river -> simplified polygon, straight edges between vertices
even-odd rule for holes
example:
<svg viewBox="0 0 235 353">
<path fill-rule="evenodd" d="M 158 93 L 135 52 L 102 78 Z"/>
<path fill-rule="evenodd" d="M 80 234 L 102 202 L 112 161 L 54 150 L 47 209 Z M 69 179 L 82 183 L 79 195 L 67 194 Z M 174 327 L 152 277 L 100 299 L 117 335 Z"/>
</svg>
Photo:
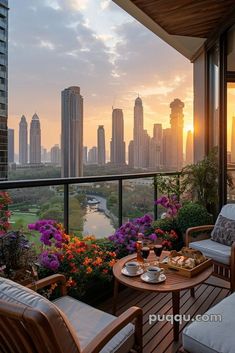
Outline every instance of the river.
<svg viewBox="0 0 235 353">
<path fill-rule="evenodd" d="M 87 205 L 87 209 L 85 217 L 83 233 L 85 235 L 93 235 L 97 237 L 95 238 L 100 238 L 107 237 L 112 234 L 116 231 L 112 225 L 111 220 L 110 218 L 106 216 L 105 212 L 108 212 L 106 205 L 106 199 L 99 196 L 87 195 L 92 197 L 99 201 L 99 204 L 93 206 Z"/>
</svg>

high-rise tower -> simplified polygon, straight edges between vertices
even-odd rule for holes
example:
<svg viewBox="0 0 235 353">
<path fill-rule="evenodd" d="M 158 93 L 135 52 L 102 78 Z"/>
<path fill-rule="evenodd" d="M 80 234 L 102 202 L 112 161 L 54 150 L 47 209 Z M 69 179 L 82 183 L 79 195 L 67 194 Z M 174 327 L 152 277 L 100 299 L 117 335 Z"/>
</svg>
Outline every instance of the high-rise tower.
<svg viewBox="0 0 235 353">
<path fill-rule="evenodd" d="M 122 109 L 113 109 L 112 116 L 112 139 L 110 144 L 111 156 L 111 163 L 118 165 L 122 165 L 125 164 L 125 152 L 124 131 L 124 124 L 123 113 Z"/>
<path fill-rule="evenodd" d="M 80 93 L 80 87 L 74 86 L 66 89 L 62 91 L 61 97 L 62 101 L 61 124 L 61 163 L 62 167 L 61 171 L 62 177 L 78 177 L 83 175 L 83 98 Z"/>
<path fill-rule="evenodd" d="M 8 163 L 14 163 L 14 129 L 8 129 Z"/>
<path fill-rule="evenodd" d="M 101 165 L 105 165 L 106 159 L 105 142 L 105 132 L 103 124 L 98 127 L 97 133 L 97 137 L 98 153 L 98 164 Z"/>
<path fill-rule="evenodd" d="M 144 127 L 143 108 L 142 101 L 140 97 L 137 97 L 135 101 L 134 112 L 134 129 L 133 133 L 134 149 L 134 167 L 138 168 L 142 167 L 143 157 L 143 151 L 142 153 L 143 143 Z"/>
<path fill-rule="evenodd" d="M 184 118 L 183 112 L 184 104 L 180 99 L 175 99 L 170 105 L 171 111 L 170 120 L 172 136 L 171 135 L 172 140 L 171 143 L 172 153 L 171 166 L 172 168 L 177 170 L 181 170 L 183 166 L 183 130 L 184 122 L 183 118 Z"/>
<path fill-rule="evenodd" d="M 8 0 L 0 0 L 0 137 L 1 141 L 0 142 L 0 179 L 7 179 L 8 163 L 8 129 L 7 125 L 8 109 Z"/>
<path fill-rule="evenodd" d="M 24 165 L 28 163 L 28 125 L 25 116 L 23 115 L 19 124 L 19 163 L 22 165 Z"/>
<path fill-rule="evenodd" d="M 41 134 L 40 121 L 38 115 L 35 113 L 32 118 L 30 126 L 30 164 L 40 164 L 41 162 Z"/>
</svg>

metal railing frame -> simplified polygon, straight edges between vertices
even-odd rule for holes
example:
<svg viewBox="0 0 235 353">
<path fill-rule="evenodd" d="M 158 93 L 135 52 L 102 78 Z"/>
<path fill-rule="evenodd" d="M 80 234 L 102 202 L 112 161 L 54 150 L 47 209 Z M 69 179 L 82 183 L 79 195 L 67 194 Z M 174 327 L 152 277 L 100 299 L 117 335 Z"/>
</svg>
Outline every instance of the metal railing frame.
<svg viewBox="0 0 235 353">
<path fill-rule="evenodd" d="M 178 176 L 177 182 L 180 183 L 180 172 L 157 172 L 153 173 L 148 173 L 130 174 L 116 175 L 94 176 L 81 177 L 75 178 L 59 178 L 28 180 L 6 181 L 0 181 L 0 190 L 7 190 L 27 188 L 37 187 L 56 186 L 64 185 L 64 227 L 66 232 L 69 233 L 69 186 L 71 185 L 92 183 L 101 182 L 118 181 L 118 223 L 120 228 L 123 222 L 123 181 L 128 180 L 151 178 L 154 178 L 158 176 Z M 153 182 L 153 201 L 158 198 L 158 186 L 156 182 Z M 154 204 L 154 219 L 157 219 L 158 210 L 157 205 Z"/>
</svg>

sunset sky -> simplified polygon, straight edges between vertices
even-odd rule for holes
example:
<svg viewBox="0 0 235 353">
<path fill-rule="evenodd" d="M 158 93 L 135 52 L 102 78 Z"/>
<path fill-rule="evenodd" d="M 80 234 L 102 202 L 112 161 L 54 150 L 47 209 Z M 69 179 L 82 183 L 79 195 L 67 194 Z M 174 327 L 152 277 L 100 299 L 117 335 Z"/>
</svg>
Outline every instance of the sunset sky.
<svg viewBox="0 0 235 353">
<path fill-rule="evenodd" d="M 164 128 L 169 126 L 170 103 L 175 97 L 185 102 L 185 131 L 191 129 L 193 124 L 192 64 L 186 59 L 126 13 L 110 0 L 9 0 L 9 127 L 15 128 L 15 135 L 16 153 L 18 149 L 18 125 L 20 117 L 24 113 L 29 123 L 34 112 L 39 115 L 42 129 L 42 145 L 47 148 L 59 142 L 60 130 L 60 91 L 67 87 L 77 85 L 81 87 L 81 92 L 84 98 L 84 145 L 92 146 L 96 144 L 96 131 L 99 124 L 105 125 L 106 134 L 106 148 L 109 149 L 109 143 L 111 135 L 111 121 L 112 107 L 124 109 L 125 139 L 127 144 L 132 137 L 133 131 L 133 109 L 134 101 L 138 94 L 142 98 L 144 107 L 145 127 L 152 137 L 152 128 L 154 123 L 162 123 Z"/>
</svg>

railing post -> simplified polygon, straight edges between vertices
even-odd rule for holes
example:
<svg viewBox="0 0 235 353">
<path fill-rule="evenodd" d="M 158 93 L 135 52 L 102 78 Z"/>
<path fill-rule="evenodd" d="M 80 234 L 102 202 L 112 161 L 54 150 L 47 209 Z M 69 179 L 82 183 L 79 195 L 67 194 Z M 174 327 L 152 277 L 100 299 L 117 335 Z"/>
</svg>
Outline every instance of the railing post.
<svg viewBox="0 0 235 353">
<path fill-rule="evenodd" d="M 69 184 L 64 184 L 64 226 L 66 234 L 69 234 Z"/>
<path fill-rule="evenodd" d="M 154 179 L 154 220 L 157 220 L 158 216 L 158 206 L 155 202 L 157 200 L 158 196 L 158 191 L 157 178 L 155 175 Z"/>
<path fill-rule="evenodd" d="M 118 209 L 119 207 L 118 212 L 118 217 L 119 227 L 123 226 L 122 225 L 122 220 L 123 204 L 123 191 L 122 186 L 123 188 L 123 183 L 122 179 L 119 179 L 118 184 Z"/>
</svg>

